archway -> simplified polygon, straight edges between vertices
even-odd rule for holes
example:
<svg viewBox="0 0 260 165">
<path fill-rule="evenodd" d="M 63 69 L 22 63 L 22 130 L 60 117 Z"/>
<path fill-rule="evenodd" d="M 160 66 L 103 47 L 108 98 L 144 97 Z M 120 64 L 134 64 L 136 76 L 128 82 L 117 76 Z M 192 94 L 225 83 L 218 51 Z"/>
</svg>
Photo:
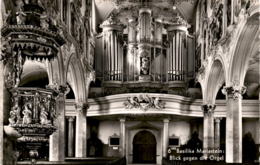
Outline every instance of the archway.
<svg viewBox="0 0 260 165">
<path fill-rule="evenodd" d="M 19 87 L 33 87 L 42 88 L 46 88 L 47 85 L 49 85 L 49 76 L 48 76 L 46 63 L 42 61 L 41 62 L 37 61 L 26 60 L 23 66 L 23 71 L 21 76 L 21 80 L 19 84 Z"/>
<path fill-rule="evenodd" d="M 215 102 L 218 92 L 225 82 L 225 69 L 223 63 L 220 59 L 215 59 L 217 60 L 214 60 L 210 69 L 209 75 L 206 80 L 206 85 L 204 91 L 204 96 L 203 94 L 204 100 L 207 103 L 215 104 Z"/>
<path fill-rule="evenodd" d="M 147 131 L 144 130 L 139 132 L 134 136 L 133 143 L 133 163 L 156 163 L 156 139 L 154 135 L 151 132 Z"/>
</svg>

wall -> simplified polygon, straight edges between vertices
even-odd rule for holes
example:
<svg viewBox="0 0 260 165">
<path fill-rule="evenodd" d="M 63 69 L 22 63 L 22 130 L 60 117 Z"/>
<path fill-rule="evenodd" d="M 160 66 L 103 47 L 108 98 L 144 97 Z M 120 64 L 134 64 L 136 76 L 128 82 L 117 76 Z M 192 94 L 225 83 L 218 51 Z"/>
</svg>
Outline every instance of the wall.
<svg viewBox="0 0 260 165">
<path fill-rule="evenodd" d="M 98 131 L 98 138 L 102 141 L 103 145 L 103 156 L 110 157 L 115 157 L 120 156 L 119 149 L 113 149 L 113 147 L 110 147 L 109 144 L 109 137 L 115 134 L 119 136 L 120 134 L 120 122 L 118 121 L 100 121 Z"/>
<path fill-rule="evenodd" d="M 187 121 L 171 121 L 169 124 L 169 136 L 176 136 L 180 138 L 180 144 L 182 145 L 186 144 L 188 140 L 189 140 L 191 136 L 190 123 Z"/>
<path fill-rule="evenodd" d="M 255 143 L 259 142 L 258 141 L 257 136 L 257 132 L 256 130 L 260 128 L 257 128 L 258 124 L 259 124 L 258 119 L 243 119 L 242 128 L 242 137 L 249 132 L 251 133 Z"/>
</svg>

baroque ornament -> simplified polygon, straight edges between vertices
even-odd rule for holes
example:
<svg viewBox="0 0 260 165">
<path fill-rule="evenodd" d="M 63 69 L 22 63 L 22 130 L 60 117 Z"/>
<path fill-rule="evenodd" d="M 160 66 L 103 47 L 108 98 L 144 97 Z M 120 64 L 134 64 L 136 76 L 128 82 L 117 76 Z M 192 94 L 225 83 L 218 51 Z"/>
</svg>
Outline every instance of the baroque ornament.
<svg viewBox="0 0 260 165">
<path fill-rule="evenodd" d="M 209 116 L 213 114 L 216 107 L 216 105 L 212 104 L 204 104 L 203 106 L 202 104 L 202 109 L 204 113 L 204 115 L 208 115 Z"/>
<path fill-rule="evenodd" d="M 89 107 L 90 106 L 86 103 L 81 101 L 77 103 L 75 103 L 75 109 L 80 112 L 82 113 L 88 109 Z"/>
<path fill-rule="evenodd" d="M 9 113 L 10 115 L 8 120 L 9 122 L 9 126 L 13 127 L 17 131 L 23 136 L 19 138 L 18 137 L 17 142 L 21 144 L 25 143 L 34 146 L 29 148 L 29 154 L 31 158 L 38 158 L 38 150 L 43 143 L 47 143 L 50 135 L 57 129 L 54 125 L 54 121 L 56 118 L 55 92 L 53 90 L 49 90 L 36 88 L 28 88 L 22 87 L 24 88 L 15 88 L 11 89 L 12 95 L 12 104 L 11 109 Z M 35 154 L 30 154 L 33 152 Z"/>
<path fill-rule="evenodd" d="M 126 109 L 134 109 L 132 108 L 140 109 L 145 111 L 149 109 L 159 109 L 159 110 L 164 108 L 165 106 L 165 102 L 161 101 L 159 97 L 151 97 L 147 95 L 140 95 L 138 96 L 132 96 L 127 98 L 127 101 L 124 102 L 124 105 Z"/>
<path fill-rule="evenodd" d="M 228 96 L 229 97 L 234 98 L 232 99 L 236 100 L 243 97 L 241 96 L 246 92 L 246 88 L 245 86 L 241 86 L 237 84 L 239 83 L 233 83 L 233 85 L 231 86 L 227 86 L 222 89 L 222 93 Z"/>
</svg>

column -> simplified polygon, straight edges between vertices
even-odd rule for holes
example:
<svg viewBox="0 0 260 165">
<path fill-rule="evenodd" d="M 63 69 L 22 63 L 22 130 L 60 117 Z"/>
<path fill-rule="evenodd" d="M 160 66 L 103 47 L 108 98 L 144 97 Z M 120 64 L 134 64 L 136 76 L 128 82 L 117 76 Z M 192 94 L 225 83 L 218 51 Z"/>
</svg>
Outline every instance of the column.
<svg viewBox="0 0 260 165">
<path fill-rule="evenodd" d="M 56 110 L 57 114 L 59 114 L 56 119 L 55 125 L 57 126 L 57 129 L 50 137 L 49 143 L 50 141 L 49 148 L 49 161 L 64 161 L 65 155 L 65 96 L 63 92 L 60 92 L 58 97 L 56 100 Z"/>
<path fill-rule="evenodd" d="M 214 145 L 216 150 L 220 149 L 220 124 L 221 118 L 215 118 L 214 134 Z"/>
<path fill-rule="evenodd" d="M 75 152 L 75 157 L 86 157 L 87 155 L 87 119 L 86 115 L 87 105 L 86 103 L 76 103 L 75 108 L 76 106 L 76 140 L 75 145 L 76 143 Z"/>
<path fill-rule="evenodd" d="M 120 120 L 120 138 L 121 152 L 122 156 L 124 157 L 126 153 L 126 145 L 125 140 L 126 136 L 125 138 L 126 131 L 125 133 L 126 130 L 125 127 L 125 119 L 123 118 L 121 119 Z"/>
<path fill-rule="evenodd" d="M 202 105 L 203 112 L 204 112 L 203 129 L 203 147 L 204 151 L 205 151 L 209 150 L 214 149 L 214 110 L 216 106 L 211 104 L 204 104 L 206 105 Z M 209 156 L 208 152 L 205 152 L 204 156 L 207 157 Z"/>
<path fill-rule="evenodd" d="M 229 163 L 242 163 L 242 94 L 244 94 L 246 90 L 246 88 L 242 86 L 236 85 L 238 84 L 233 84 L 232 86 L 224 87 L 222 91 L 226 96 L 227 103 L 226 108 L 227 106 L 226 115 L 226 162 Z"/>
<path fill-rule="evenodd" d="M 167 152 L 169 137 L 169 119 L 164 119 L 163 122 L 164 122 L 163 129 L 163 147 L 162 145 L 163 153 L 163 157 L 167 157 Z"/>
<path fill-rule="evenodd" d="M 68 157 L 73 157 L 74 155 L 74 150 L 73 152 L 74 144 L 74 121 L 75 117 L 74 116 L 70 116 L 69 118 L 68 116 Z"/>
</svg>

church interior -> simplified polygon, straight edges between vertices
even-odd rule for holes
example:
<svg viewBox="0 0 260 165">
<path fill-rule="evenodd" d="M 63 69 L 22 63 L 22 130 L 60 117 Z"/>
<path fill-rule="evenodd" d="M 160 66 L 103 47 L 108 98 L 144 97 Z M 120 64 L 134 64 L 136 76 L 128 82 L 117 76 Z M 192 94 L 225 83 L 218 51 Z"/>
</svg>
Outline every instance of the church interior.
<svg viewBox="0 0 260 165">
<path fill-rule="evenodd" d="M 256 0 L 55 0 L 1 0 L 0 24 L 1 34 L 0 73 L 0 165 L 28 165 L 32 164 L 47 165 L 55 164 L 60 165 L 132 165 L 136 164 L 159 165 L 244 164 L 260 164 L 260 71 L 259 67 L 260 51 L 260 2 Z"/>
</svg>

